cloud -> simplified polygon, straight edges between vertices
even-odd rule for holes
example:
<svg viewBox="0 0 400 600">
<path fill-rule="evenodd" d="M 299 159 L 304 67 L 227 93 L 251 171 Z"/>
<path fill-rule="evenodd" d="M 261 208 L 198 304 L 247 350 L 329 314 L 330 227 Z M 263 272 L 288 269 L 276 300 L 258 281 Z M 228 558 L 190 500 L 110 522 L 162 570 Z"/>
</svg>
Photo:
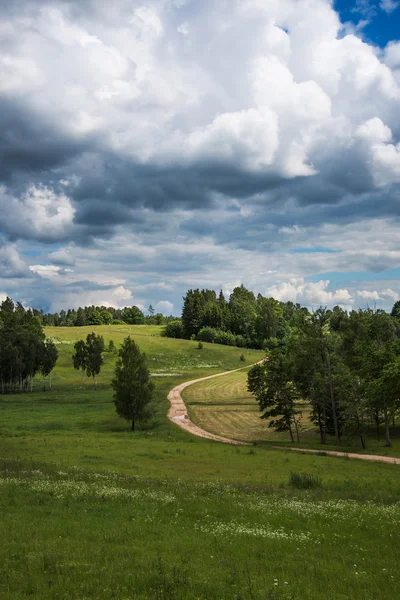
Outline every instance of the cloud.
<svg viewBox="0 0 400 600">
<path fill-rule="evenodd" d="M 22 237 L 26 239 L 35 239 L 43 241 L 60 240 L 65 239 L 71 231 L 75 211 L 69 198 L 63 193 L 57 194 L 46 186 L 33 186 L 28 188 L 21 198 L 8 194 L 5 187 L 0 187 L 0 208 L 3 214 L 2 221 L 2 231 L 13 237 Z"/>
<path fill-rule="evenodd" d="M 32 272 L 40 276 L 41 277 L 46 278 L 53 279 L 59 276 L 60 272 L 60 267 L 52 265 L 32 265 L 29 267 Z"/>
<path fill-rule="evenodd" d="M 26 264 L 20 256 L 17 246 L 14 244 L 6 244 L 0 237 L 0 278 L 3 279 L 10 278 L 17 279 L 27 277 L 30 273 Z"/>
<path fill-rule="evenodd" d="M 0 277 L 9 279 L 11 290 L 44 305 L 65 305 L 69 302 L 171 303 L 178 312 L 183 292 L 192 285 L 230 288 L 241 281 L 256 291 L 272 288 L 310 302 L 339 302 L 349 306 L 359 290 L 378 294 L 385 306 L 392 300 L 382 290 L 397 289 L 390 275 L 385 283 L 338 282 L 341 273 L 383 273 L 400 265 L 398 226 L 400 191 L 400 45 L 394 40 L 381 50 L 359 38 L 360 27 L 346 30 L 329 0 L 231 0 L 228 14 L 223 3 L 161 0 L 121 0 L 116 11 L 112 3 L 51 0 L 16 0 L 3 6 L 0 48 L 0 207 L 2 214 L 0 229 L 6 244 Z M 307 246 L 331 248 L 335 253 L 314 252 L 297 254 L 294 249 Z M 360 1 L 356 8 L 370 18 L 372 3 Z M 396 3 L 383 0 L 381 8 L 389 12 Z M 14 277 L 26 277 L 26 288 L 19 288 Z M 30 243 L 41 256 L 29 255 Z M 156 286 L 163 281 L 168 289 Z"/>
<path fill-rule="evenodd" d="M 314 283 L 306 283 L 303 279 L 298 280 L 294 279 L 271 287 L 266 290 L 266 295 L 270 296 L 282 301 L 287 301 L 298 302 L 306 306 L 331 306 L 338 305 L 347 307 L 353 303 L 353 298 L 347 289 L 341 289 L 330 291 L 327 289 L 330 283 L 330 280 L 321 281 Z"/>
<path fill-rule="evenodd" d="M 54 294 L 51 301 L 50 308 L 53 311 L 58 311 L 62 309 L 71 308 L 77 309 L 80 306 L 88 306 L 92 305 L 110 307 L 123 308 L 135 304 L 131 291 L 123 286 L 112 287 L 104 286 L 100 289 L 95 289 L 95 285 L 90 289 L 78 283 L 64 290 L 62 294 Z"/>
<path fill-rule="evenodd" d="M 381 9 L 390 14 L 392 12 L 397 9 L 400 5 L 400 2 L 397 0 L 381 0 L 380 5 Z"/>
<path fill-rule="evenodd" d="M 167 301 L 161 301 L 156 304 L 155 309 L 156 313 L 159 312 L 165 315 L 169 315 L 173 314 L 174 309 L 174 305 L 171 302 Z"/>
</svg>

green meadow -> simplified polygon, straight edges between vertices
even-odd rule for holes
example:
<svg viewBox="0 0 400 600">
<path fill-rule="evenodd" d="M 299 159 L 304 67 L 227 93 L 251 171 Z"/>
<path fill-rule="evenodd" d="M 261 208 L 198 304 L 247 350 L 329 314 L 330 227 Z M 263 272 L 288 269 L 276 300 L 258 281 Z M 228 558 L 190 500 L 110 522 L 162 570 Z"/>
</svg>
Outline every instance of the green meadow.
<svg viewBox="0 0 400 600">
<path fill-rule="evenodd" d="M 106 326 L 83 328 L 46 328 L 46 335 L 55 339 L 60 356 L 52 378 L 52 390 L 43 391 L 41 379 L 35 380 L 33 393 L 0 396 L 0 599 L 153 599 L 320 600 L 376 600 L 399 597 L 400 523 L 400 466 L 299 453 L 274 448 L 262 434 L 248 437 L 257 443 L 239 448 L 193 437 L 166 420 L 168 391 L 180 382 L 248 365 L 262 359 L 263 352 L 245 351 L 245 362 L 240 360 L 242 349 L 206 344 L 200 351 L 195 342 L 162 338 L 161 328 L 146 326 Z M 83 387 L 80 374 L 72 369 L 73 344 L 93 330 L 118 345 L 130 334 L 146 353 L 156 386 L 152 420 L 132 434 L 128 425 L 115 414 L 110 384 L 116 353 L 106 352 L 97 390 L 87 378 Z M 252 400 L 243 390 L 244 372 L 218 379 L 218 387 L 203 388 L 203 383 L 186 390 L 190 411 L 229 404 L 248 409 Z M 243 417 L 243 430 L 249 424 Z M 240 418 L 234 425 L 239 432 Z"/>
</svg>

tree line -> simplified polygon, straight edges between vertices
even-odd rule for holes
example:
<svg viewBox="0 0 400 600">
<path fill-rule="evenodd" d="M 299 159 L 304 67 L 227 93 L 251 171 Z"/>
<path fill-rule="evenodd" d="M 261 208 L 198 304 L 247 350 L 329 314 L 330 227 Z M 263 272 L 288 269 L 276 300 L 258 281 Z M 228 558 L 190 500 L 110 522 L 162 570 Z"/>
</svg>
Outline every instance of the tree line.
<svg viewBox="0 0 400 600">
<path fill-rule="evenodd" d="M 302 413 L 304 409 L 304 403 L 311 408 L 311 420 L 318 427 L 321 443 L 326 444 L 328 435 L 334 436 L 336 444 L 340 444 L 343 435 L 350 438 L 358 437 L 363 448 L 366 448 L 366 438 L 375 426 L 378 441 L 382 424 L 386 446 L 391 447 L 391 429 L 394 425 L 400 409 L 400 303 L 396 303 L 390 315 L 384 311 L 370 309 L 347 312 L 338 307 L 331 310 L 320 308 L 311 314 L 307 314 L 281 339 L 270 340 L 265 361 L 250 370 L 248 376 L 248 389 L 255 395 L 263 418 L 269 419 L 269 426 L 278 431 L 288 431 L 292 440 L 300 438 Z"/>
<path fill-rule="evenodd" d="M 49 385 L 51 389 L 51 373 L 57 361 L 58 351 L 53 341 L 46 338 L 39 320 L 32 310 L 26 310 L 21 303 L 14 304 L 11 298 L 7 297 L 0 305 L 0 393 L 18 393 L 32 391 L 33 385 L 33 378 L 40 373 L 43 379 L 43 386 L 45 390 L 45 379 L 49 376 Z"/>
<path fill-rule="evenodd" d="M 289 302 L 284 303 L 271 298 L 264 297 L 259 293 L 257 297 L 242 285 L 234 289 L 227 301 L 221 291 L 218 296 L 214 290 L 189 290 L 183 299 L 182 318 L 169 321 L 164 330 L 166 336 L 241 347 L 263 349 L 268 340 L 276 338 L 283 339 L 291 328 L 306 315 L 310 312 L 300 305 Z"/>
<path fill-rule="evenodd" d="M 137 306 L 126 307 L 121 309 L 112 307 L 100 306 L 96 306 L 92 305 L 75 309 L 62 310 L 54 313 L 44 313 L 43 311 L 34 309 L 34 314 L 40 321 L 43 326 L 75 327 L 117 324 L 129 324 L 133 325 L 137 324 L 160 325 L 167 323 L 175 317 L 165 317 L 160 313 L 156 313 L 151 304 L 149 305 L 146 316 Z"/>
</svg>

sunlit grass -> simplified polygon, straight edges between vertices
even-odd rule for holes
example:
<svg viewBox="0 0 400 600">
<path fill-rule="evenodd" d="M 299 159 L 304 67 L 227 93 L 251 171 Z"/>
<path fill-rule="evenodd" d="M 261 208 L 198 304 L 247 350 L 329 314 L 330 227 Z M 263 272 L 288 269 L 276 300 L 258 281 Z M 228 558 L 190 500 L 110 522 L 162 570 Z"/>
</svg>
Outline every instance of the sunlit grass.
<svg viewBox="0 0 400 600">
<path fill-rule="evenodd" d="M 168 391 L 179 382 L 242 366 L 239 349 L 205 344 L 201 351 L 194 342 L 161 339 L 158 328 L 129 328 L 115 327 L 56 329 L 45 331 L 58 336 L 60 355 L 51 390 L 42 391 L 40 378 L 36 380 L 34 393 L 0 397 L 0 600 L 39 599 L 165 599 L 320 600 L 321 594 L 329 600 L 378 600 L 397 597 L 398 588 L 400 489 L 399 466 L 274 450 L 265 441 L 252 446 L 234 447 L 193 437 L 166 420 Z M 93 330 L 119 345 L 129 332 L 146 352 L 156 385 L 153 420 L 132 434 L 127 423 L 115 415 L 110 380 L 116 355 L 106 353 L 98 391 L 87 381 L 83 389 L 71 365 L 73 342 Z M 224 389 L 223 378 L 213 380 L 219 405 L 193 404 L 189 410 L 230 410 L 229 395 L 234 395 L 234 408 L 246 412 L 251 406 L 240 400 L 246 373 L 228 375 L 228 387 Z M 292 486 L 293 473 L 318 482 L 316 489 L 303 490 Z M 262 359 L 262 352 L 245 352 L 247 365 Z M 256 422 L 266 429 L 254 404 Z M 210 396 L 203 392 L 202 403 Z"/>
</svg>

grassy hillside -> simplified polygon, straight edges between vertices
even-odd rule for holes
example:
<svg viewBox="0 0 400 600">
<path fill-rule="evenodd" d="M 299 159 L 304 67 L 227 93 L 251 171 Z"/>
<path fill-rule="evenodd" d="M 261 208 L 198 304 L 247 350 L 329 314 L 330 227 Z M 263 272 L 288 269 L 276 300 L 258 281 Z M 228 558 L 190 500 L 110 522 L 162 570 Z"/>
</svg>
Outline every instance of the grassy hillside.
<svg viewBox="0 0 400 600">
<path fill-rule="evenodd" d="M 398 535 L 400 486 L 399 467 L 387 464 L 366 463 L 321 455 L 308 456 L 262 446 L 234 447 L 192 437 L 166 420 L 168 390 L 181 381 L 241 366 L 239 349 L 206 345 L 199 351 L 195 342 L 161 339 L 159 328 L 121 326 L 81 329 L 55 329 L 45 332 L 58 340 L 60 355 L 52 391 L 40 392 L 40 380 L 35 382 L 35 393 L 0 397 L 0 537 L 0 598 L 5 600 L 26 599 L 166 599 L 319 600 L 323 589 L 326 600 L 361 600 L 395 598 L 399 588 L 398 571 L 400 544 Z M 73 342 L 93 329 L 119 344 L 130 333 L 147 353 L 156 384 L 154 421 L 132 435 L 127 424 L 116 416 L 109 382 L 116 355 L 107 354 L 97 392 L 89 382 L 82 389 L 79 376 L 70 366 Z M 240 377 L 232 374 L 230 387 L 236 406 L 240 406 Z M 247 365 L 261 358 L 262 353 L 246 352 Z M 301 489 L 301 473 L 307 473 L 311 489 Z M 224 396 L 223 387 L 216 394 L 222 406 Z"/>
</svg>

